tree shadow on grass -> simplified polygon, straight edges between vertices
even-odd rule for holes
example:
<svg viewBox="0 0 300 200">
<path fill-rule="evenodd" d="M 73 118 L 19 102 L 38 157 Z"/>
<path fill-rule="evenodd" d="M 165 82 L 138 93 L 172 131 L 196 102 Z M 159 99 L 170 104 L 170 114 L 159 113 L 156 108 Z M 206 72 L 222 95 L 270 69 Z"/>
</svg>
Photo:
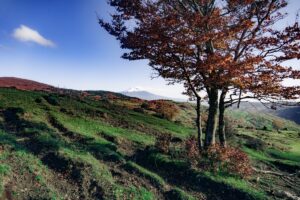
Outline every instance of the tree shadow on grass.
<svg viewBox="0 0 300 200">
<path fill-rule="evenodd" d="M 238 200 L 238 199 L 253 200 L 257 198 L 251 195 L 246 192 L 242 191 L 224 183 L 219 181 L 216 181 L 205 175 L 192 169 L 186 161 L 178 160 L 172 160 L 160 153 L 155 149 L 148 148 L 144 150 L 138 151 L 131 159 L 143 166 L 158 174 L 170 183 L 175 185 L 179 187 L 187 188 L 193 191 L 205 193 L 209 199 L 225 199 Z"/>
<path fill-rule="evenodd" d="M 104 144 L 95 140 L 95 139 L 70 131 L 61 124 L 56 121 L 52 118 L 51 120 L 52 124 L 56 122 L 56 126 L 53 126 L 65 135 L 64 137 L 59 134 L 52 129 L 48 127 L 46 123 L 39 122 L 39 123 L 29 121 L 22 118 L 21 116 L 24 115 L 24 110 L 20 108 L 8 108 L 4 110 L 0 110 L 0 116 L 4 119 L 2 124 L 0 122 L 0 128 L 4 130 L 9 135 L 3 135 L 6 139 L 3 138 L 2 142 L 6 141 L 15 147 L 26 149 L 36 155 L 43 155 L 50 152 L 57 152 L 61 148 L 66 148 L 76 150 L 87 151 L 91 153 L 98 159 L 106 161 L 118 162 L 124 160 L 121 154 L 116 151 L 117 149 L 115 145 L 110 143 L 106 143 Z M 66 141 L 66 137 L 70 139 L 70 141 Z"/>
<path fill-rule="evenodd" d="M 14 147 L 22 148 L 31 152 L 35 154 L 40 154 L 47 151 L 57 151 L 61 147 L 67 146 L 67 144 L 55 135 L 51 129 L 44 123 L 38 123 L 29 121 L 24 119 L 20 116 L 24 115 L 24 110 L 20 108 L 8 108 L 4 110 L 0 110 L 0 115 L 3 119 L 3 123 L 0 123 L 0 127 L 6 134 L 2 135 L 3 139 L 2 142 L 6 141 L 8 145 L 12 145 Z"/>
</svg>

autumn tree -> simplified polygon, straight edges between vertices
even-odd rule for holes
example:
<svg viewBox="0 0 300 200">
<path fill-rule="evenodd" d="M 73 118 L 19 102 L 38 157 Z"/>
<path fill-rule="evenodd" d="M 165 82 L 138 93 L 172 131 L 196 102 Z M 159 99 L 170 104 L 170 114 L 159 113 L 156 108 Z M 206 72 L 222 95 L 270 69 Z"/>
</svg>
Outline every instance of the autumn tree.
<svg viewBox="0 0 300 200">
<path fill-rule="evenodd" d="M 207 123 L 205 133 L 205 147 L 215 144 L 215 136 L 218 123 L 219 140 L 222 146 L 226 146 L 224 115 L 225 109 L 247 98 L 255 98 L 264 103 L 295 98 L 299 98 L 299 87 L 286 87 L 281 82 L 287 78 L 299 79 L 299 71 L 284 65 L 285 60 L 300 59 L 299 50 L 300 31 L 297 23 L 281 30 L 276 30 L 273 25 L 283 19 L 284 15 L 281 11 L 287 4 L 285 0 L 225 0 L 221 1 L 209 0 L 108 0 L 109 4 L 117 10 L 109 23 L 99 19 L 101 26 L 120 41 L 122 48 L 127 50 L 122 57 L 129 60 L 136 60 L 145 59 L 149 60 L 149 65 L 162 77 L 171 83 L 183 83 L 186 89 L 186 93 L 194 97 L 197 101 L 197 121 L 199 146 L 202 147 L 201 140 L 201 128 L 200 104 L 201 100 L 200 91 L 206 91 L 209 105 Z"/>
</svg>

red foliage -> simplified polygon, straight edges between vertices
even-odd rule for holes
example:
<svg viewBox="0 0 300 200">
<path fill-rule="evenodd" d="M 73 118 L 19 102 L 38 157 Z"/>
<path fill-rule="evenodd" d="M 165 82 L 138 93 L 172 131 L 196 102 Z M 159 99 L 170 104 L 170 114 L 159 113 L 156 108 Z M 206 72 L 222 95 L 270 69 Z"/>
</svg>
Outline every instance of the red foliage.
<svg viewBox="0 0 300 200">
<path fill-rule="evenodd" d="M 118 99 L 119 98 L 115 95 L 111 93 L 108 93 L 106 96 L 107 99 L 112 100 Z"/>
<path fill-rule="evenodd" d="M 252 173 L 253 172 L 251 166 L 250 161 L 248 157 L 244 152 L 237 148 L 232 147 L 228 147 L 224 148 L 219 145 L 215 145 L 213 146 L 212 146 L 202 153 L 200 162 L 199 163 L 202 168 L 215 172 L 220 172 L 227 173 L 233 175 L 237 175 L 243 178 L 245 178 L 249 177 Z"/>
<path fill-rule="evenodd" d="M 55 88 L 52 86 L 34 81 L 19 78 L 9 77 L 3 77 L 1 78 L 0 79 L 0 87 L 5 88 L 15 88 L 21 90 L 25 90 L 32 91 L 36 90 L 41 91 L 46 91 L 48 92 L 57 90 L 57 88 Z"/>
<path fill-rule="evenodd" d="M 144 100 L 137 98 L 132 98 L 131 97 L 130 102 L 135 103 L 143 103 L 144 101 Z"/>
<path fill-rule="evenodd" d="M 192 166 L 196 166 L 199 161 L 200 155 L 198 146 L 196 137 L 192 136 L 186 140 L 185 143 L 185 151 L 186 155 L 189 160 L 188 160 Z"/>
<path fill-rule="evenodd" d="M 199 150 L 197 142 L 197 139 L 193 136 L 192 136 L 186 140 L 185 143 L 185 150 L 187 154 L 187 157 L 191 159 L 189 160 L 193 160 L 199 157 Z"/>
<path fill-rule="evenodd" d="M 92 98 L 96 101 L 98 101 L 102 99 L 101 96 L 97 95 Z"/>
<path fill-rule="evenodd" d="M 81 92 L 80 97 L 82 98 L 86 97 L 90 95 L 88 92 Z"/>
<path fill-rule="evenodd" d="M 169 101 L 163 100 L 152 100 L 154 101 L 150 101 L 147 103 L 143 104 L 143 108 L 157 112 L 160 116 L 169 120 L 173 120 L 179 112 L 179 108 L 173 103 Z"/>
</svg>

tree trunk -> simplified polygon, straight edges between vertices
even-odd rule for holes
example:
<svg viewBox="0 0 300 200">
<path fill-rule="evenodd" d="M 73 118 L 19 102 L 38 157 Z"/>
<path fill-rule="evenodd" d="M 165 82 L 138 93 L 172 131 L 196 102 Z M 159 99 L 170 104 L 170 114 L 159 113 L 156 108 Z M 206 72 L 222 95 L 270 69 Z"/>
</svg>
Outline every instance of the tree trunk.
<svg viewBox="0 0 300 200">
<path fill-rule="evenodd" d="M 218 89 L 213 89 L 210 89 L 208 93 L 209 103 L 209 108 L 207 124 L 206 129 L 205 146 L 206 148 L 210 146 L 215 144 L 215 137 L 217 121 L 218 105 Z"/>
<path fill-rule="evenodd" d="M 220 98 L 219 109 L 219 127 L 218 131 L 220 144 L 222 147 L 226 147 L 227 144 L 226 143 L 225 125 L 224 112 L 225 114 L 225 99 L 227 91 L 222 91 Z"/>
<path fill-rule="evenodd" d="M 202 130 L 201 115 L 201 98 L 197 97 L 197 109 L 196 107 L 197 114 L 196 123 L 198 135 L 198 142 L 199 152 L 201 151 L 203 147 L 202 136 Z"/>
</svg>

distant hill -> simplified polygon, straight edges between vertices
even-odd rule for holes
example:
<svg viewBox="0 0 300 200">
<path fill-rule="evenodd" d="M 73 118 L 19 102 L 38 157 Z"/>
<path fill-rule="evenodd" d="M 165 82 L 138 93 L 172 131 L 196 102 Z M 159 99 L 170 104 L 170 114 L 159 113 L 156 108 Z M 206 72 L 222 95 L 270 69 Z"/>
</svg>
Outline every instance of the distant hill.
<svg viewBox="0 0 300 200">
<path fill-rule="evenodd" d="M 300 106 L 296 106 L 298 107 L 286 107 L 275 112 L 277 116 L 293 121 L 299 124 L 300 124 Z"/>
<path fill-rule="evenodd" d="M 277 107 L 277 110 L 270 109 L 266 107 L 262 104 L 258 102 L 242 102 L 240 106 L 239 110 L 243 111 L 252 112 L 256 112 L 270 114 L 289 120 L 296 122 L 296 123 L 300 124 L 300 106 L 296 106 L 288 107 L 287 106 Z M 232 109 L 237 109 L 235 105 Z"/>
<path fill-rule="evenodd" d="M 137 87 L 136 88 L 132 88 L 128 90 L 120 92 L 122 94 L 131 97 L 133 97 L 146 100 L 156 100 L 161 99 L 177 101 L 182 102 L 187 101 L 183 99 L 167 97 L 154 94 L 150 92 Z"/>
<path fill-rule="evenodd" d="M 15 88 L 20 90 L 35 91 L 54 91 L 55 89 L 55 87 L 45 84 L 30 80 L 13 77 L 0 77 L 0 88 Z"/>
</svg>

